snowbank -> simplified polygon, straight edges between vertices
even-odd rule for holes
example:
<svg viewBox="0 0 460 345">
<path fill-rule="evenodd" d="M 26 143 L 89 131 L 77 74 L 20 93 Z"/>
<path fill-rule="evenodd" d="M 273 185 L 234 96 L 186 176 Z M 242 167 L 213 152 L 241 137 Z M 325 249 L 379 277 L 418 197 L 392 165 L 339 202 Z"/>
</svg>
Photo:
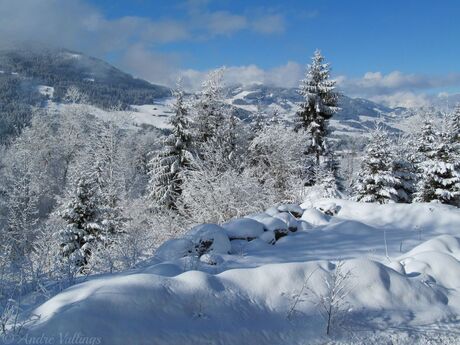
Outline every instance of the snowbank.
<svg viewBox="0 0 460 345">
<path fill-rule="evenodd" d="M 299 221 L 289 212 L 277 208 L 275 212 L 254 215 L 222 225 L 206 224 L 194 228 L 183 238 L 167 242 L 156 252 L 156 259 L 149 267 L 110 276 L 94 277 L 59 294 L 33 311 L 41 318 L 26 330 L 31 334 L 52 334 L 82 332 L 88 336 L 99 337 L 103 344 L 138 344 L 285 344 L 324 343 L 325 320 L 319 314 L 322 301 L 327 301 L 335 278 L 343 276 L 343 295 L 336 310 L 333 332 L 335 337 L 346 336 L 340 330 L 344 328 L 351 332 L 378 331 L 382 339 L 395 330 L 413 332 L 428 329 L 441 332 L 442 327 L 449 328 L 457 322 L 460 311 L 460 214 L 458 209 L 437 205 L 418 204 L 408 205 L 371 205 L 342 200 L 320 200 L 310 205 Z M 334 203 L 340 207 L 336 215 L 326 215 L 317 209 L 324 202 Z M 275 231 L 288 231 L 286 236 L 276 240 Z M 295 223 L 298 230 L 294 232 L 287 230 Z M 248 242 L 247 237 L 257 238 Z"/>
</svg>

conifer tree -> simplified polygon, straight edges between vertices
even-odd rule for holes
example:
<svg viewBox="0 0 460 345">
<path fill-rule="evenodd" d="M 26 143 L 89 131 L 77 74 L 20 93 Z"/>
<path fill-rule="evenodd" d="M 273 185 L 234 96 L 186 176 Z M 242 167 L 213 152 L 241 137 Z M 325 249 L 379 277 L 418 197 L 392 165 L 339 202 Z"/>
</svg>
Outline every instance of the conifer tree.
<svg viewBox="0 0 460 345">
<path fill-rule="evenodd" d="M 328 121 L 338 110 L 338 100 L 339 96 L 335 89 L 336 81 L 330 79 L 330 64 L 324 63 L 324 59 L 319 50 L 316 50 L 312 59 L 312 63 L 307 68 L 305 79 L 302 80 L 300 86 L 300 93 L 304 99 L 296 116 L 296 130 L 302 128 L 308 132 L 311 137 L 311 141 L 308 153 L 314 155 L 317 166 L 320 162 L 320 157 L 326 152 L 325 139 L 328 133 Z"/>
<path fill-rule="evenodd" d="M 437 133 L 433 130 L 432 125 L 429 121 L 426 121 L 419 140 L 419 152 L 421 156 L 418 164 L 420 177 L 417 187 L 416 196 L 414 200 L 418 202 L 426 202 L 437 201 L 442 203 L 460 206 L 460 173 L 458 169 L 454 146 L 452 140 L 452 136 L 447 133 Z"/>
<path fill-rule="evenodd" d="M 253 115 L 252 130 L 253 128 L 254 133 L 256 133 L 262 130 L 265 124 L 265 120 L 260 101 L 259 99 L 256 106 L 256 111 Z"/>
<path fill-rule="evenodd" d="M 175 92 L 176 99 L 173 106 L 174 114 L 170 120 L 172 127 L 172 132 L 164 141 L 163 149 L 155 155 L 149 163 L 150 173 L 150 178 L 148 186 L 148 196 L 153 206 L 165 207 L 169 209 L 176 209 L 176 203 L 182 192 L 183 176 L 184 172 L 188 167 L 190 163 L 191 151 L 191 135 L 189 131 L 188 109 L 185 103 L 184 94 L 180 86 Z"/>
<path fill-rule="evenodd" d="M 220 68 L 209 73 L 206 80 L 202 83 L 202 89 L 194 106 L 195 115 L 195 119 L 194 123 L 195 127 L 195 140 L 198 144 L 207 142 L 210 139 L 215 137 L 222 123 L 223 117 L 222 109 L 223 107 L 223 93 L 222 81 L 224 73 L 224 68 Z"/>
<path fill-rule="evenodd" d="M 99 194 L 98 185 L 94 174 L 85 173 L 81 173 L 70 196 L 70 200 L 64 204 L 58 214 L 59 214 L 66 224 L 65 228 L 59 231 L 61 245 L 61 254 L 65 257 L 70 258 L 73 263 L 83 271 L 90 260 L 95 243 L 101 240 L 104 234 L 104 230 L 101 217 L 101 211 L 98 207 L 99 203 Z"/>
<path fill-rule="evenodd" d="M 460 168 L 460 102 L 455 108 L 455 109 L 448 117 L 448 124 L 447 131 L 448 139 L 452 145 L 452 150 L 453 148 L 454 153 L 452 157 L 455 161 L 456 168 Z"/>
<path fill-rule="evenodd" d="M 360 170 L 358 174 L 358 180 L 356 186 L 356 200 L 363 202 L 376 202 L 381 204 L 398 201 L 398 193 L 394 186 L 398 186 L 399 180 L 393 173 L 393 165 L 392 156 L 390 150 L 390 142 L 387 134 L 382 128 L 377 128 L 372 134 L 369 143 L 366 148 L 365 154 L 363 158 Z"/>
<path fill-rule="evenodd" d="M 417 163 L 416 156 L 413 149 L 413 141 L 409 138 L 400 138 L 392 145 L 393 159 L 393 173 L 398 180 L 397 184 L 395 186 L 396 191 L 397 189 L 398 197 L 397 202 L 406 203 L 410 203 L 412 200 L 416 189 L 417 179 Z"/>
</svg>

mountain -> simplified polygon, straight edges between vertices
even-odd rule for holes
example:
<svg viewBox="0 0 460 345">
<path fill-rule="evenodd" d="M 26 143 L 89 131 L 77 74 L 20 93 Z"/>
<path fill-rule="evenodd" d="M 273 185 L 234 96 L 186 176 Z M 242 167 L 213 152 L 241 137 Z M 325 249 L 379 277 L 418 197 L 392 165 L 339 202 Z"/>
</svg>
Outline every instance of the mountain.
<svg viewBox="0 0 460 345">
<path fill-rule="evenodd" d="M 361 98 L 351 98 L 341 94 L 339 101 L 340 111 L 334 115 L 331 124 L 333 131 L 336 136 L 347 135 L 345 136 L 356 135 L 368 132 L 379 122 L 391 132 L 396 133 L 400 131 L 397 124 L 404 118 L 413 115 L 413 111 L 405 108 L 392 108 Z M 283 88 L 256 84 L 248 86 L 239 85 L 226 88 L 226 96 L 227 102 L 236 108 L 239 112 L 241 118 L 246 118 L 258 108 L 268 116 L 272 116 L 274 112 L 278 113 L 281 118 L 288 122 L 292 122 L 294 116 L 297 110 L 298 104 L 303 101 L 301 96 L 296 88 Z"/>
<path fill-rule="evenodd" d="M 135 78 L 102 60 L 79 53 L 64 49 L 56 49 L 40 47 L 0 50 L 0 143 L 4 142 L 19 129 L 28 123 L 31 115 L 30 106 L 42 106 L 49 100 L 60 102 L 70 86 L 75 86 L 87 95 L 89 103 L 102 108 L 108 108 L 120 106 L 124 108 L 130 105 L 153 103 L 155 99 L 166 97 L 170 95 L 170 89 L 166 87 L 152 84 L 144 80 Z"/>
<path fill-rule="evenodd" d="M 137 122 L 167 129 L 170 114 L 171 90 L 166 87 L 152 84 L 144 80 L 135 78 L 102 60 L 65 49 L 59 49 L 30 47 L 0 50 L 0 143 L 6 141 L 28 122 L 31 115 L 30 106 L 45 106 L 49 100 L 57 103 L 61 102 L 69 86 L 75 86 L 87 95 L 89 103 L 100 108 L 109 109 L 120 105 L 124 108 L 131 107 Z M 365 99 L 348 97 L 343 94 L 340 98 L 340 110 L 331 121 L 333 136 L 346 139 L 352 137 L 359 138 L 375 126 L 377 121 L 391 132 L 396 133 L 400 132 L 399 121 L 414 114 L 412 110 L 404 108 L 390 108 Z M 247 86 L 237 85 L 225 87 L 225 102 L 233 108 L 241 119 L 250 121 L 253 114 L 258 108 L 269 118 L 275 111 L 281 119 L 287 122 L 292 122 L 298 105 L 302 100 L 296 88 L 286 88 L 257 84 Z"/>
<path fill-rule="evenodd" d="M 3 76 L 12 76 L 22 79 L 30 84 L 43 85 L 54 88 L 53 98 L 57 101 L 61 100 L 69 86 L 75 86 L 82 90 L 89 98 L 90 103 L 104 107 L 109 107 L 120 103 L 125 105 L 150 103 L 154 99 L 168 96 L 170 92 L 169 88 L 152 84 L 144 80 L 135 78 L 102 60 L 79 53 L 64 49 L 35 48 L 31 49 L 18 48 L 13 50 L 0 51 L 0 66 Z"/>
</svg>

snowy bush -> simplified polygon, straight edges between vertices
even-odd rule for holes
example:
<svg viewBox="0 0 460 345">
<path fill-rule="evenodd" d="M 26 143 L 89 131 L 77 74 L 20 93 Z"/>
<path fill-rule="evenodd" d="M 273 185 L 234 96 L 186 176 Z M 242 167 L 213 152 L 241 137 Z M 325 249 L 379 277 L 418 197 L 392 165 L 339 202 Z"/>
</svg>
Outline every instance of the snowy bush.
<svg viewBox="0 0 460 345">
<path fill-rule="evenodd" d="M 210 222 L 221 223 L 236 217 L 241 217 L 249 213 L 260 211 L 267 205 L 273 204 L 275 200 L 274 196 L 263 186 L 258 181 L 255 177 L 249 176 L 245 173 L 230 169 L 225 171 L 221 171 L 211 162 L 195 158 L 193 168 L 186 176 L 183 190 L 179 205 L 181 211 L 191 222 L 198 223 Z"/>
</svg>

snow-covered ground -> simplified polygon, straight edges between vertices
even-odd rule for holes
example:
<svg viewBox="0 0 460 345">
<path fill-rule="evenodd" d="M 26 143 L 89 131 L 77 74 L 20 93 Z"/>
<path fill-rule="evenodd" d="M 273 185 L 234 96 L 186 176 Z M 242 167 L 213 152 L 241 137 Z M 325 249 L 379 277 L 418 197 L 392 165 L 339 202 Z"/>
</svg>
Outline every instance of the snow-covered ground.
<svg viewBox="0 0 460 345">
<path fill-rule="evenodd" d="M 326 319 L 319 314 L 330 301 L 336 307 L 332 320 L 331 337 L 340 343 L 381 344 L 460 344 L 460 212 L 458 208 L 435 204 L 365 204 L 344 200 L 328 200 L 322 199 L 298 205 L 286 205 L 222 225 L 201 225 L 191 230 L 185 237 L 167 242 L 159 248 L 155 256 L 137 269 L 119 274 L 95 277 L 62 292 L 33 310 L 40 320 L 28 326 L 27 334 L 54 336 L 77 333 L 104 344 L 305 344 L 326 343 Z M 335 300 L 331 291 L 340 290 Z"/>
</svg>

